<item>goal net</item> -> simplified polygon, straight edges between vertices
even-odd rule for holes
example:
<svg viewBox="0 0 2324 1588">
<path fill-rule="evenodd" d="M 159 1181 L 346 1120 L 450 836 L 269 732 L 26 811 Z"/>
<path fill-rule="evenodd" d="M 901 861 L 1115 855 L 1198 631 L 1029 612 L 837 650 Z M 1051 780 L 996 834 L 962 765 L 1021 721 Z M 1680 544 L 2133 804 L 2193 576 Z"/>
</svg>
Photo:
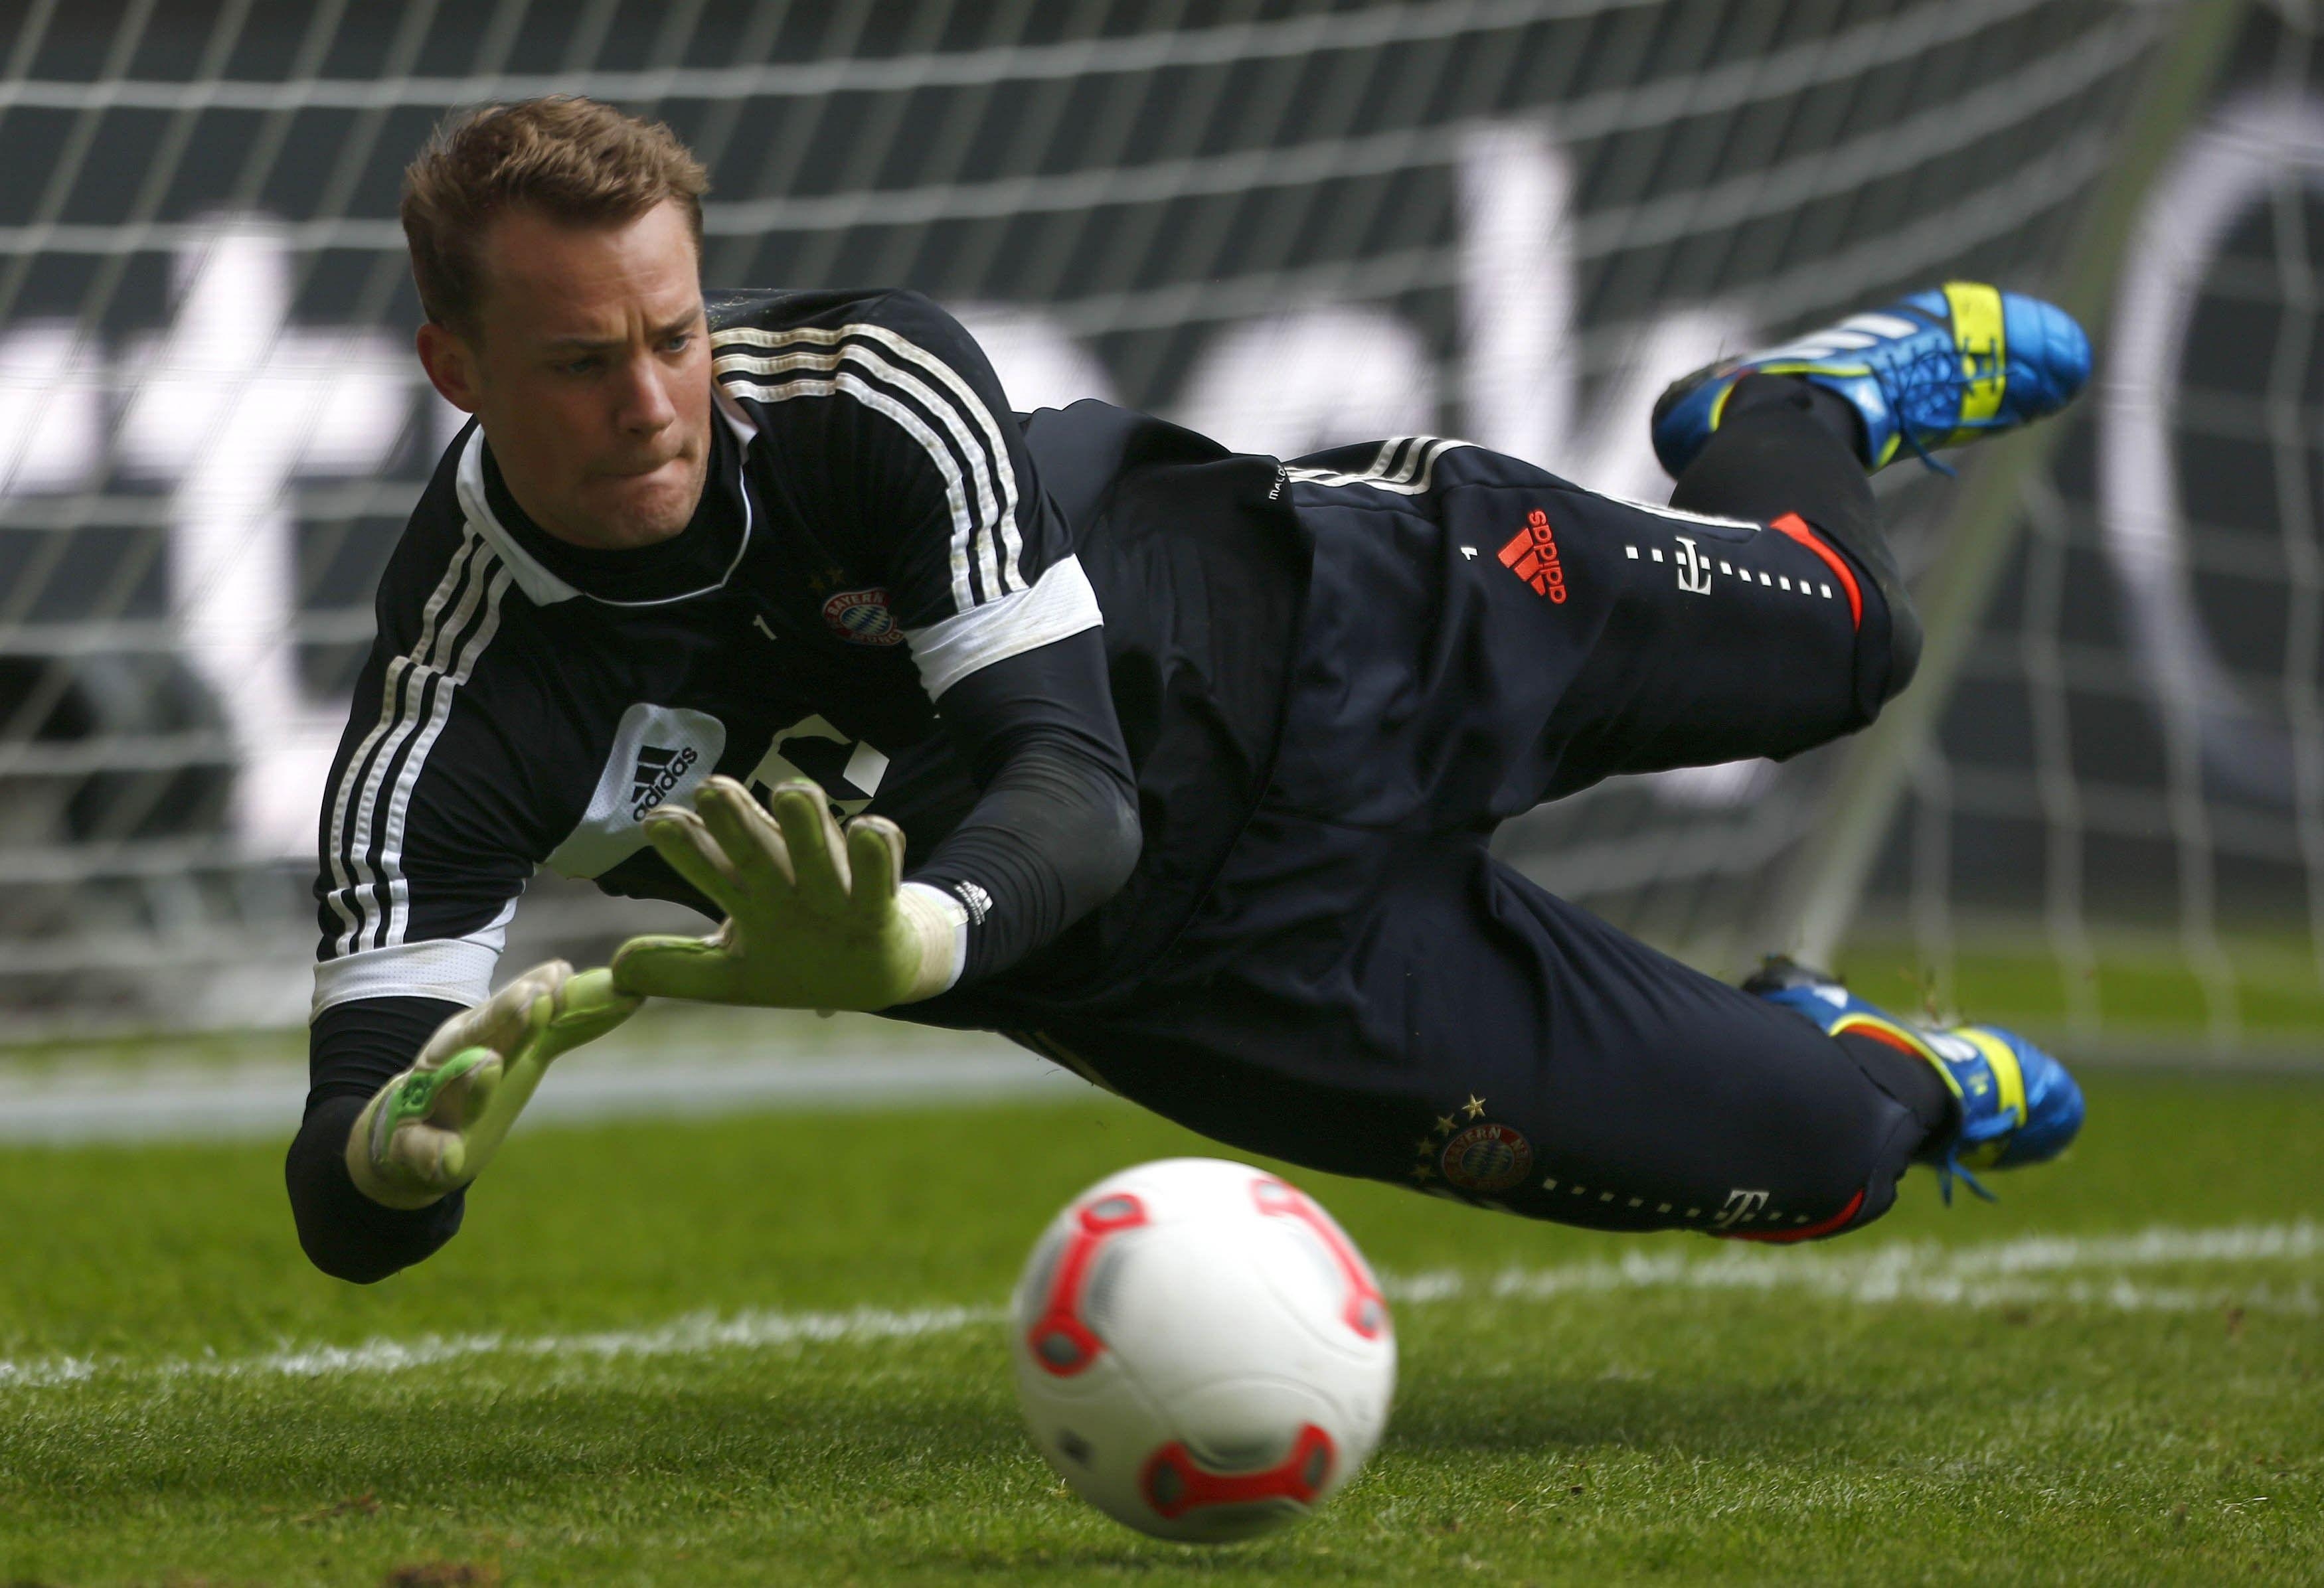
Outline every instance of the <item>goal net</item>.
<svg viewBox="0 0 2324 1588">
<path fill-rule="evenodd" d="M 2317 320 L 2324 240 L 2324 61 L 2310 7 L 2253 8 L 2211 102 L 2142 193 L 2114 277 L 2098 385 L 2052 460 L 2023 492 L 2024 537 L 1971 647 L 1939 730 L 1909 766 L 1909 797 L 1855 919 L 1856 951 L 1896 984 L 1909 973 L 1942 1005 L 2021 1005 L 2053 1024 L 2066 1041 L 2313 1061 L 2324 997 L 2324 737 L 2318 696 L 2324 596 L 2317 493 L 2324 484 L 2324 349 Z"/>
<path fill-rule="evenodd" d="M 1666 492 L 1646 444 L 1646 410 L 1663 382 L 1715 354 L 1963 271 L 2038 290 L 2060 261 L 2181 8 L 2095 0 L 1196 0 L 1099 5 L 440 0 L 32 0 L 0 50 L 0 1026 L 295 1022 L 306 1004 L 316 804 L 371 627 L 370 591 L 456 417 L 426 389 L 408 346 L 417 313 L 393 216 L 400 168 L 447 108 L 551 91 L 585 92 L 669 121 L 713 171 L 705 275 L 713 284 L 908 283 L 945 300 L 981 335 L 1020 408 L 1102 395 L 1279 455 L 1374 435 L 1458 434 L 1623 496 Z M 2324 854 L 2314 711 L 2317 557 L 2308 509 L 2180 494 L 2198 520 L 2110 530 L 2108 480 L 2158 510 L 2144 469 L 2221 470 L 2221 490 L 2312 469 L 2312 298 L 2296 175 L 2172 253 L 2139 408 L 2098 463 L 2087 428 L 2028 501 L 2034 534 L 1871 888 L 1865 934 L 1950 987 L 1980 935 L 2026 932 L 2080 976 L 2111 923 L 2170 932 L 2173 968 L 2235 1005 L 2223 943 L 2246 860 L 2267 874 L 2257 893 L 2309 954 L 2310 857 Z M 1547 884 L 1711 968 L 1732 969 L 1766 928 L 1765 899 L 1814 839 L 1830 755 L 1616 781 L 1510 826 L 1504 850 Z M 658 916 L 543 875 L 514 921 L 511 954 L 589 957 Z M 1908 565 L 1943 556 L 1944 483 L 1904 468 L 1880 482 Z M 2172 398 L 2190 314 L 2232 317 L 2263 366 L 2227 358 Z M 2121 886 L 2111 843 L 2127 825 L 2178 891 Z M 2119 720 L 2153 751 L 2078 759 Z M 2264 600 L 2266 621 L 2212 603 L 2238 579 Z M 1986 695 L 2015 690 L 2028 726 L 2013 739 Z M 2107 1006 L 2080 994 L 2061 1014 L 2098 1030 Z"/>
</svg>

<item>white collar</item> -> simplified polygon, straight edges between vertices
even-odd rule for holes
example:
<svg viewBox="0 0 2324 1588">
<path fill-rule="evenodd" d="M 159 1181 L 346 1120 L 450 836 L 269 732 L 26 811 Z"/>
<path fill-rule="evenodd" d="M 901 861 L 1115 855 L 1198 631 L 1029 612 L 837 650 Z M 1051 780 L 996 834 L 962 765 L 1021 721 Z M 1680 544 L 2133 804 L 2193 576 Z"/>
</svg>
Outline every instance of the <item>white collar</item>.
<svg viewBox="0 0 2324 1588">
<path fill-rule="evenodd" d="M 693 599 L 725 586 L 747 552 L 755 525 L 755 514 L 745 478 L 748 446 L 757 435 L 756 427 L 735 402 L 713 381 L 714 399 L 718 412 L 737 437 L 737 490 L 742 502 L 742 529 L 735 554 L 716 582 L 679 595 L 637 601 L 619 601 L 584 592 L 550 571 L 522 546 L 492 510 L 484 480 L 484 436 L 480 425 L 470 431 L 456 470 L 456 497 L 466 522 L 506 564 L 518 588 L 536 606 L 547 606 L 579 597 L 616 608 L 651 607 Z"/>
</svg>

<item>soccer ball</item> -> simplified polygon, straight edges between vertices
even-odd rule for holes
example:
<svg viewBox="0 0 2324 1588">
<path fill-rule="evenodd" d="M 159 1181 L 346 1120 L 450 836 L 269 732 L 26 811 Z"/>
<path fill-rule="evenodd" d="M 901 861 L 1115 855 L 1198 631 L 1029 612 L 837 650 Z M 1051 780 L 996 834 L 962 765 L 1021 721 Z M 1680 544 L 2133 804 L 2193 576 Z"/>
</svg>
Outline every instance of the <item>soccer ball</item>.
<svg viewBox="0 0 2324 1588">
<path fill-rule="evenodd" d="M 1022 1407 L 1041 1454 L 1082 1497 L 1128 1526 L 1166 1538 L 1210 1542 L 1244 1538 L 1284 1526 L 1312 1512 L 1362 1465 L 1381 1434 L 1394 1388 L 1396 1354 L 1390 1315 L 1374 1275 L 1346 1235 L 1315 1202 L 1277 1177 L 1245 1165 L 1204 1158 L 1151 1161 L 1102 1180 L 1074 1199 L 1049 1225 L 1028 1261 L 1012 1303 L 1012 1352 Z"/>
</svg>

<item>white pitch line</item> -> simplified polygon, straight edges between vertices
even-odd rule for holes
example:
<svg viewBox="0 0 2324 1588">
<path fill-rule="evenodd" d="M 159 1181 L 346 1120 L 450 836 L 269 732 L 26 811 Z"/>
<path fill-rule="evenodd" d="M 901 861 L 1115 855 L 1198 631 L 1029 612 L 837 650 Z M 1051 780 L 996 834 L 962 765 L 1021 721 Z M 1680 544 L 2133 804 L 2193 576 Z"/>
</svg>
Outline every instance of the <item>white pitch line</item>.
<svg viewBox="0 0 2324 1588">
<path fill-rule="evenodd" d="M 1619 1291 L 1787 1291 L 1859 1305 L 1915 1304 L 1977 1308 L 2060 1303 L 2127 1312 L 2190 1312 L 2235 1307 L 2312 1317 L 2324 1310 L 2313 1286 L 2236 1290 L 2137 1284 L 2124 1271 L 2166 1267 L 2296 1262 L 2324 1256 L 2324 1229 L 2306 1220 L 2287 1224 L 2190 1229 L 2160 1226 L 2122 1236 L 2033 1236 L 1954 1249 L 1925 1242 L 1884 1243 L 1856 1253 L 1727 1248 L 1705 1257 L 1635 1252 L 1621 1259 L 1476 1276 L 1443 1270 L 1389 1280 L 1386 1288 L 1400 1307 L 1467 1299 L 1530 1301 Z M 995 1306 L 689 1315 L 649 1328 L 519 1336 L 485 1333 L 369 1341 L 356 1345 L 305 1345 L 239 1357 L 203 1356 L 143 1362 L 117 1356 L 0 1359 L 0 1390 L 59 1388 L 102 1379 L 129 1381 L 312 1379 L 396 1373 L 477 1356 L 567 1361 L 686 1357 L 817 1343 L 855 1344 L 915 1338 L 999 1325 L 1006 1315 Z M 2035 1278 L 2079 1272 L 2098 1274 L 2093 1279 Z"/>
<path fill-rule="evenodd" d="M 1780 1254 L 1731 1245 L 1711 1257 L 1634 1251 L 1615 1261 L 1503 1273 L 1491 1281 L 1491 1295 L 1541 1298 L 1567 1293 L 1641 1288 L 1803 1290 L 1866 1304 L 1904 1299 L 1970 1304 L 1987 1292 L 2006 1302 L 2011 1281 L 2019 1276 L 2079 1270 L 2139 1269 L 2170 1264 L 2296 1261 L 2324 1255 L 2324 1232 L 2310 1222 L 2192 1230 L 2160 1226 L 2121 1237 L 2030 1236 L 1962 1249 L 1925 1242 L 1884 1243 L 1864 1251 L 1816 1246 Z"/>
<path fill-rule="evenodd" d="M 1086 1082 L 1035 1055 L 994 1043 L 894 1052 L 871 1050 L 799 1057 L 740 1057 L 678 1053 L 636 1062 L 561 1063 L 528 1110 L 527 1124 L 613 1118 L 686 1117 L 759 1110 L 909 1107 L 973 1098 L 1085 1099 L 1093 1093 Z M 101 1141 L 287 1139 L 296 1131 L 309 1081 L 304 1063 L 267 1063 L 210 1068 L 186 1064 L 108 1067 L 91 1072 L 20 1076 L 0 1072 L 0 1143 L 71 1144 Z"/>
<path fill-rule="evenodd" d="M 146 1363 L 118 1357 L 56 1357 L 19 1362 L 0 1360 L 0 1387 L 45 1388 L 87 1381 L 101 1375 L 134 1380 L 317 1378 L 395 1373 L 481 1355 L 600 1360 L 703 1355 L 727 1350 L 764 1349 L 807 1343 L 858 1343 L 922 1336 L 995 1323 L 1003 1316 L 1000 1308 L 949 1307 L 904 1310 L 868 1308 L 837 1312 L 692 1314 L 645 1329 L 521 1336 L 485 1334 L 423 1336 L 410 1340 L 375 1339 L 353 1346 L 308 1344 L 247 1356 L 175 1358 Z"/>
</svg>

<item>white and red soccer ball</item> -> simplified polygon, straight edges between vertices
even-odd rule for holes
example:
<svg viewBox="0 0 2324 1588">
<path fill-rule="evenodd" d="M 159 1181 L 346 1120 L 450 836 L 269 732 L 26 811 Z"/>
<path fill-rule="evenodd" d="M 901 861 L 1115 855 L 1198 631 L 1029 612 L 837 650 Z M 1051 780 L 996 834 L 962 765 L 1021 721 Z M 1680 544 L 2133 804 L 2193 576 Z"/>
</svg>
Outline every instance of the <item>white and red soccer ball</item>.
<svg viewBox="0 0 2324 1588">
<path fill-rule="evenodd" d="M 1023 1409 L 1041 1453 L 1079 1494 L 1120 1522 L 1161 1538 L 1222 1542 L 1275 1529 L 1312 1512 L 1363 1464 L 1382 1432 L 1395 1385 L 1396 1354 L 1392 1321 L 1377 1280 L 1346 1234 L 1312 1199 L 1277 1177 L 1245 1165 L 1203 1158 L 1148 1162 L 1103 1180 L 1071 1201 L 1038 1242 L 1019 1284 L 1012 1310 L 1012 1354 Z"/>
</svg>

